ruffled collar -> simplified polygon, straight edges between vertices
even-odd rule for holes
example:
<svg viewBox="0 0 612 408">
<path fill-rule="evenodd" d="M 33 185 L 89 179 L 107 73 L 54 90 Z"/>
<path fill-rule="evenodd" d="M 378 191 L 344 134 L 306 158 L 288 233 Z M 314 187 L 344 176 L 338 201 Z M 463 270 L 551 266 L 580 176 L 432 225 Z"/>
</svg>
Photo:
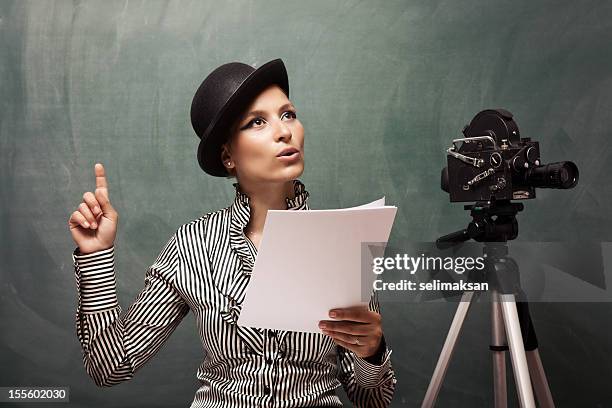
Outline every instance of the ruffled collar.
<svg viewBox="0 0 612 408">
<path fill-rule="evenodd" d="M 306 202 L 309 194 L 304 185 L 299 179 L 294 179 L 293 182 L 294 198 L 286 197 L 285 198 L 288 210 L 304 209 L 302 207 Z M 250 198 L 242 189 L 238 182 L 233 183 L 235 190 L 235 198 L 232 206 L 247 210 L 247 218 L 250 214 Z M 240 211 L 244 213 L 244 210 Z"/>
</svg>

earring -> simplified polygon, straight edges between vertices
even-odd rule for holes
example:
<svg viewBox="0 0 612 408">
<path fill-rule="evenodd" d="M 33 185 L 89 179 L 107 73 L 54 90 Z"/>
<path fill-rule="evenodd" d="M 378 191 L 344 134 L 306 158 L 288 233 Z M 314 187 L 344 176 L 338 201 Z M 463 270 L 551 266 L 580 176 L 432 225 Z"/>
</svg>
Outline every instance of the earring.
<svg viewBox="0 0 612 408">
<path fill-rule="evenodd" d="M 231 163 L 229 160 L 227 163 L 228 167 Z"/>
</svg>

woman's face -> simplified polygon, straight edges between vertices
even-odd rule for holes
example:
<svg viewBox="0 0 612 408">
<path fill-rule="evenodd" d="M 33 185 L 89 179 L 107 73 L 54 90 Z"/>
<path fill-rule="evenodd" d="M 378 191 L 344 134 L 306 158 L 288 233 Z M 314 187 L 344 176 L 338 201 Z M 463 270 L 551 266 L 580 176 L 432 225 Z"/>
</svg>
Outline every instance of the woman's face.
<svg viewBox="0 0 612 408">
<path fill-rule="evenodd" d="M 287 181 L 297 178 L 304 172 L 304 130 L 301 122 L 297 119 L 295 108 L 279 86 L 271 85 L 259 94 L 238 118 L 231 130 L 229 142 L 224 145 L 222 156 L 223 162 L 227 169 L 227 161 L 232 162 L 228 169 L 233 170 L 239 181 L 258 182 L 276 182 Z M 294 148 L 298 152 L 290 156 L 278 156 L 287 148 Z"/>
</svg>

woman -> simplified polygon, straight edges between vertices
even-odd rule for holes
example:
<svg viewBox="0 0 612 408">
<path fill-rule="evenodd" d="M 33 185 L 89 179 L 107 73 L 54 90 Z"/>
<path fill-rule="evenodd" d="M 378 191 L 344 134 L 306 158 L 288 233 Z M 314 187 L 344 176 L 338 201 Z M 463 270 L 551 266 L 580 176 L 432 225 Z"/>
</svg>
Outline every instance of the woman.
<svg viewBox="0 0 612 408">
<path fill-rule="evenodd" d="M 231 205 L 182 225 L 174 232 L 145 276 L 145 287 L 122 317 L 115 290 L 114 246 L 118 217 L 109 200 L 108 187 L 103 166 L 95 164 L 96 191 L 84 193 L 83 201 L 69 219 L 70 230 L 77 245 L 73 257 L 80 298 L 77 313 L 77 333 L 83 349 L 85 369 L 98 386 L 110 386 L 127 380 L 155 354 L 189 311 L 193 311 L 206 357 L 196 373 L 200 383 L 191 407 L 290 407 L 343 406 L 334 391 L 341 384 L 356 407 L 387 406 L 393 395 L 396 381 L 390 358 L 391 351 L 384 342 L 377 298 L 373 296 L 368 306 L 330 310 L 330 320 L 321 321 L 322 334 L 262 329 L 238 326 L 237 321 L 259 245 L 267 211 L 271 209 L 306 210 L 309 193 L 298 178 L 304 170 L 304 130 L 290 101 L 286 69 L 278 58 L 256 69 L 240 62 L 225 64 L 216 69 L 202 82 L 193 99 L 191 110 L 192 125 L 200 140 L 197 157 L 200 167 L 211 176 L 236 177 L 235 198 Z"/>
</svg>

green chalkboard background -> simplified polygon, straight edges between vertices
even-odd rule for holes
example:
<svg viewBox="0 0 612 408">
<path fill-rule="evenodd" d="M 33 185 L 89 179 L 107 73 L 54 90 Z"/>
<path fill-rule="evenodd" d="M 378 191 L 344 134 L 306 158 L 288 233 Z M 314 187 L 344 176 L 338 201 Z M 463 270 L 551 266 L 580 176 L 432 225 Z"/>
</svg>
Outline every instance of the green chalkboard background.
<svg viewBox="0 0 612 408">
<path fill-rule="evenodd" d="M 172 232 L 180 225 L 231 203 L 234 191 L 229 180 L 205 175 L 196 162 L 197 138 L 191 129 L 188 112 L 193 92 L 207 73 L 224 62 L 241 61 L 255 66 L 282 57 L 289 71 L 291 98 L 306 129 L 306 169 L 301 178 L 311 194 L 311 208 L 336 208 L 361 204 L 385 195 L 388 203 L 399 206 L 392 239 L 430 240 L 464 226 L 469 219 L 461 204 L 451 205 L 439 186 L 439 172 L 445 161 L 445 148 L 479 110 L 501 106 L 513 112 L 523 135 L 540 141 L 543 161 L 573 160 L 581 169 L 580 184 L 571 191 L 540 190 L 520 216 L 521 240 L 612 240 L 611 182 L 612 42 L 612 1 L 442 1 L 436 0 L 410 1 L 0 1 L 0 386 L 70 386 L 72 407 L 188 407 L 198 385 L 194 374 L 203 357 L 192 316 L 188 315 L 159 353 L 130 381 L 111 388 L 97 388 L 84 371 L 74 325 L 76 290 L 71 255 L 74 246 L 66 223 L 86 191 L 94 191 L 93 164 L 105 164 L 113 204 L 121 215 L 117 243 L 117 280 L 120 302 L 125 310 L 143 286 L 144 273 Z M 611 375 L 612 303 L 552 303 L 531 305 L 544 363 L 557 406 L 602 407 L 612 404 Z M 449 303 L 413 304 L 390 303 L 382 306 L 385 330 L 398 380 L 393 406 L 419 406 L 457 304 Z M 469 317 L 438 402 L 441 407 L 492 406 L 488 305 L 482 304 Z M 510 402 L 517 403 L 509 372 Z"/>
</svg>

